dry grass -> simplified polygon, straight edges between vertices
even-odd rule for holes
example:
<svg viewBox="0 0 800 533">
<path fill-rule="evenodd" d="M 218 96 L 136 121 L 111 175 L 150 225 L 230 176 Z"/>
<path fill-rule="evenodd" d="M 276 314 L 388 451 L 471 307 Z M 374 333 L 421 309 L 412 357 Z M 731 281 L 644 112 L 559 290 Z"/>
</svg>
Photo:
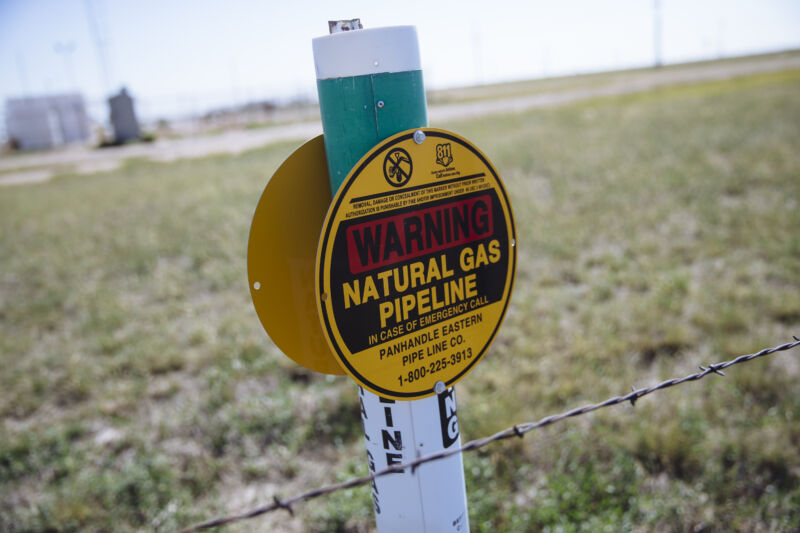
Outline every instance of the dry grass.
<svg viewBox="0 0 800 533">
<path fill-rule="evenodd" d="M 280 144 L 238 156 L 160 164 L 132 161 L 116 171 L 0 190 L 0 481 L 0 529 L 6 531 L 169 530 L 221 512 L 238 511 L 269 499 L 274 492 L 289 494 L 365 471 L 355 389 L 345 378 L 328 378 L 300 369 L 278 352 L 262 331 L 250 303 L 244 272 L 249 220 L 266 179 L 293 147 Z M 792 71 L 585 102 L 550 110 L 447 125 L 480 145 L 502 172 L 514 206 L 519 235 L 519 268 L 513 303 L 498 340 L 481 365 L 459 385 L 460 425 L 467 440 L 512 424 L 694 370 L 696 366 L 785 341 L 800 330 L 800 72 Z M 728 378 L 688 385 L 626 407 L 569 422 L 465 458 L 472 528 L 476 531 L 687 531 L 781 531 L 800 524 L 800 402 L 797 353 L 784 353 L 731 370 Z M 372 528 L 368 493 L 356 490 L 304 505 L 293 520 L 280 513 L 233 529 L 360 531 Z"/>
</svg>

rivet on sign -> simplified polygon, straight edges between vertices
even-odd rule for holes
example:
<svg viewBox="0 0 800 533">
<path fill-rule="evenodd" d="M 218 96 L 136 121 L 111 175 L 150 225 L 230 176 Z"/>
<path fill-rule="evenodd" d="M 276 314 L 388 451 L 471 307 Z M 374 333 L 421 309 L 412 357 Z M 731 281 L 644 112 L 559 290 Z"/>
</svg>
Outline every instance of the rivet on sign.
<svg viewBox="0 0 800 533">
<path fill-rule="evenodd" d="M 379 61 L 378 60 L 374 60 L 373 62 L 373 66 L 376 67 L 380 66 L 379 65 Z"/>
<path fill-rule="evenodd" d="M 413 136 L 414 141 L 418 144 L 422 144 L 424 141 L 426 137 L 425 133 L 421 130 L 416 130 Z"/>
<path fill-rule="evenodd" d="M 383 108 L 385 104 L 384 105 L 384 101 L 380 100 L 377 103 L 377 107 L 379 108 Z"/>
<path fill-rule="evenodd" d="M 321 297 L 322 301 L 327 301 L 327 297 L 328 297 L 327 293 L 322 293 Z"/>
<path fill-rule="evenodd" d="M 516 243 L 515 239 L 511 239 L 510 245 L 513 247 L 515 247 Z"/>
<path fill-rule="evenodd" d="M 434 391 L 438 396 L 438 394 L 442 394 L 446 389 L 446 387 L 444 383 L 440 381 L 438 381 L 434 386 Z"/>
<path fill-rule="evenodd" d="M 259 290 L 261 286 L 260 282 L 256 281 L 255 283 L 254 281 L 253 287 L 255 290 Z"/>
</svg>

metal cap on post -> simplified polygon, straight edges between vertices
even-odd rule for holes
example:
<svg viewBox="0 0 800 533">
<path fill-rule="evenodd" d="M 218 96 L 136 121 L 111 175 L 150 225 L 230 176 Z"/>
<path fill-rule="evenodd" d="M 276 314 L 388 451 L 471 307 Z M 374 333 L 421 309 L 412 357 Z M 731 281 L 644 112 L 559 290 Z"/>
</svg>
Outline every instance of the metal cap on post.
<svg viewBox="0 0 800 533">
<path fill-rule="evenodd" d="M 329 21 L 329 30 L 331 34 L 336 33 L 347 31 L 364 29 L 359 18 L 354 19 L 334 21 Z"/>
<path fill-rule="evenodd" d="M 359 19 L 329 22 L 330 35 L 314 39 L 313 48 L 331 191 L 335 194 L 356 163 L 380 142 L 402 131 L 427 126 L 427 111 L 416 28 L 410 25 L 362 30 Z M 376 479 L 371 487 L 378 532 L 464 532 L 469 530 L 462 457 L 458 455 Z M 359 395 L 370 472 L 460 445 L 454 389 L 441 385 L 434 396 L 412 401 L 388 400 L 359 387 Z"/>
</svg>

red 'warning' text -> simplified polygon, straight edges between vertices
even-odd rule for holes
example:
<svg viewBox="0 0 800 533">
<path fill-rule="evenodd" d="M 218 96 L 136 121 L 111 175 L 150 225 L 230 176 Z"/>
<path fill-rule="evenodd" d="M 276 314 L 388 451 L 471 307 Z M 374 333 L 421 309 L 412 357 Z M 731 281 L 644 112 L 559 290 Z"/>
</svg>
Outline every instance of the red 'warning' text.
<svg viewBox="0 0 800 533">
<path fill-rule="evenodd" d="M 396 215 L 351 226 L 347 231 L 347 242 L 350 272 L 355 274 L 467 243 L 490 236 L 493 232 L 492 202 L 488 194 L 472 198 Z"/>
</svg>

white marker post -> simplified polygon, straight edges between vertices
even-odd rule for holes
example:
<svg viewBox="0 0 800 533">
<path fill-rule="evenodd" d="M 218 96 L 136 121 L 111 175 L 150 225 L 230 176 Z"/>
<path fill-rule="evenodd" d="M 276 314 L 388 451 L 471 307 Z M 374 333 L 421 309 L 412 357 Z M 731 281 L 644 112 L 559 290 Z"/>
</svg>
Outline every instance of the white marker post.
<svg viewBox="0 0 800 533">
<path fill-rule="evenodd" d="M 444 459 L 420 465 L 413 473 L 408 469 L 402 473 L 392 474 L 376 479 L 372 486 L 372 495 L 377 526 L 380 533 L 401 532 L 468 532 L 469 528 L 462 456 L 458 454 Z M 371 472 L 396 464 L 407 462 L 419 457 L 461 445 L 456 409 L 455 391 L 452 387 L 444 393 L 420 400 L 404 401 L 386 400 L 359 387 L 368 463 Z"/>
<path fill-rule="evenodd" d="M 336 191 L 359 159 L 381 141 L 401 131 L 427 126 L 427 112 L 416 30 L 412 25 L 362 30 L 359 20 L 330 23 L 331 35 L 314 39 L 313 47 L 325 142 L 332 191 Z M 458 455 L 376 479 L 372 485 L 372 496 L 377 527 L 380 533 L 403 532 L 469 532 L 469 527 L 462 457 Z M 361 388 L 359 394 L 369 468 L 371 472 L 461 445 L 456 411 L 455 392 L 452 387 L 426 399 L 407 401 L 387 400 Z"/>
</svg>

